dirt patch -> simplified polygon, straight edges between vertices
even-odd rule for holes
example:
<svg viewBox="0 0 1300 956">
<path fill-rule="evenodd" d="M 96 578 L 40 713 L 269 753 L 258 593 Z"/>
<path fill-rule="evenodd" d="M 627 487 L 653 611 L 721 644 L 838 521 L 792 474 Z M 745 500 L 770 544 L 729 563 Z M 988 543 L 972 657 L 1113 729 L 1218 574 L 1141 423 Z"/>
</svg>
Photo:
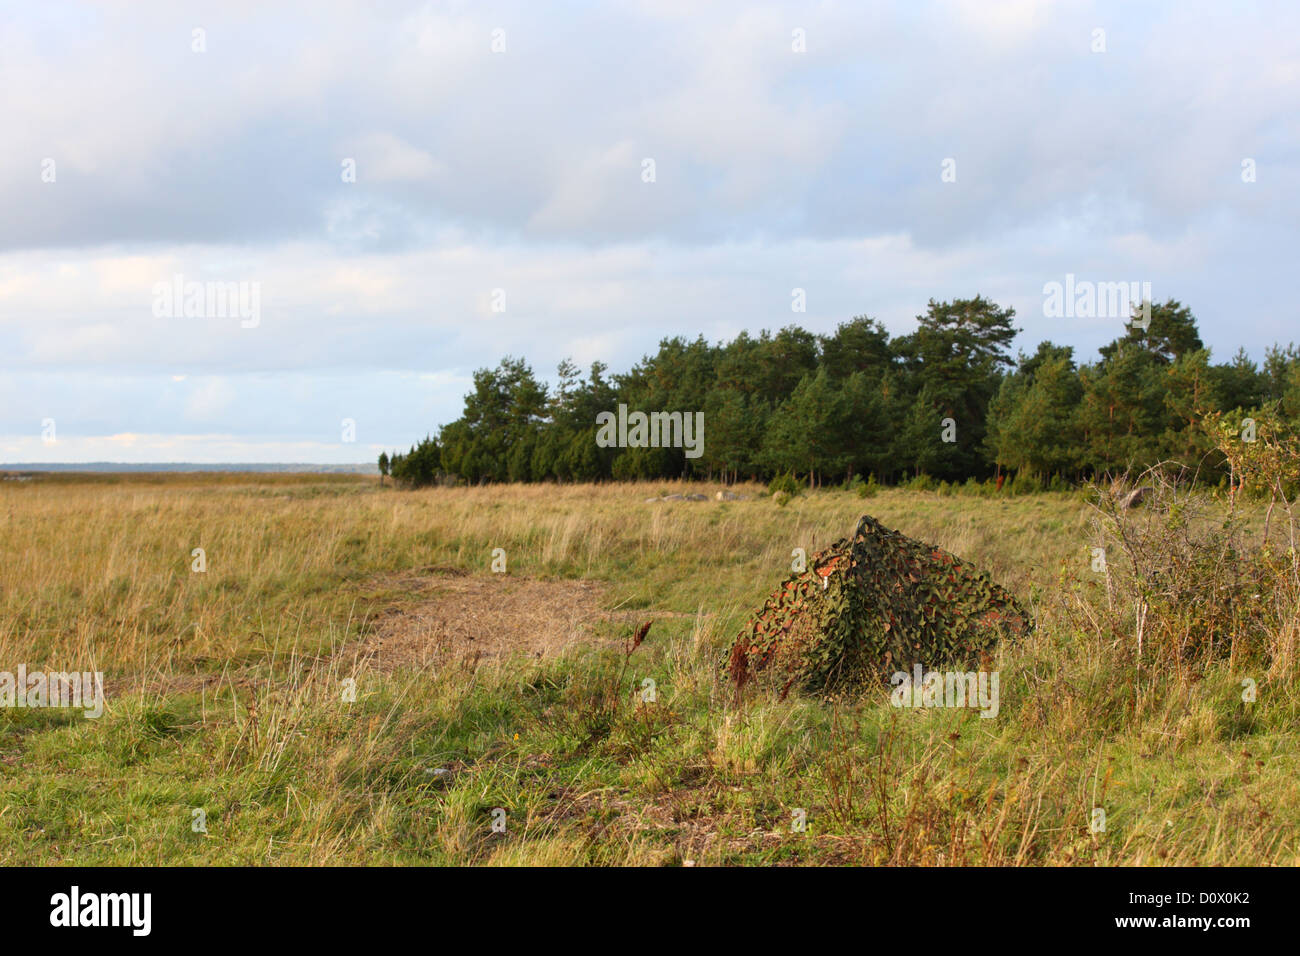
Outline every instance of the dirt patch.
<svg viewBox="0 0 1300 956">
<path fill-rule="evenodd" d="M 518 654 L 540 660 L 574 646 L 621 645 L 643 622 L 697 617 L 690 613 L 648 610 L 606 609 L 607 585 L 591 580 L 541 580 L 513 575 L 474 575 L 452 567 L 428 566 L 366 580 L 356 588 L 373 610 L 363 638 L 314 655 L 296 658 L 301 664 L 329 668 L 335 660 L 345 675 L 361 661 L 381 671 L 460 664 L 472 670 L 480 664 Z M 243 668 L 232 663 L 218 672 L 116 676 L 104 682 L 106 699 L 134 692 L 167 696 L 230 686 L 242 694 L 269 683 L 258 662 Z"/>
<path fill-rule="evenodd" d="M 578 643 L 590 644 L 597 639 L 594 625 L 613 616 L 600 608 L 605 586 L 594 581 L 546 581 L 506 575 L 472 576 L 444 573 L 429 575 L 410 574 L 382 581 L 384 586 L 416 594 L 418 602 L 382 613 L 363 645 L 363 655 L 382 670 L 433 665 L 521 654 L 537 658 L 555 654 Z"/>
</svg>

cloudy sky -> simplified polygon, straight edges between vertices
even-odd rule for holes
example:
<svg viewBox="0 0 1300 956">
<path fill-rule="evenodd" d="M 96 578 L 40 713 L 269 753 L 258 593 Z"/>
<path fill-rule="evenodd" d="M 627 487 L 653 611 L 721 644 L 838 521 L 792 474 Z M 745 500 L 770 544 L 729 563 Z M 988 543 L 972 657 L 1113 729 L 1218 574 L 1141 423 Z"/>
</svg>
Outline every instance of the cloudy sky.
<svg viewBox="0 0 1300 956">
<path fill-rule="evenodd" d="M 905 334 L 929 300 L 981 294 L 1017 309 L 1023 349 L 1049 337 L 1087 355 L 1120 332 L 1119 319 L 1045 316 L 1043 285 L 1058 280 L 1150 282 L 1154 299 L 1178 298 L 1193 309 L 1217 358 L 1300 339 L 1295 283 L 1300 202 L 1300 8 L 1293 3 L 847 2 L 401 3 L 131 2 L 5 4 L 0 23 L 0 461 L 372 461 L 381 448 L 401 448 L 458 415 L 473 370 L 521 354 L 547 379 L 563 357 L 624 370 L 669 334 L 721 339 L 794 322 L 819 332 L 864 313 Z M 199 315 L 162 296 L 177 280 L 205 292 L 231 282 L 248 297 L 246 312 L 204 299 Z M 792 313 L 792 289 L 806 290 L 806 312 Z"/>
</svg>

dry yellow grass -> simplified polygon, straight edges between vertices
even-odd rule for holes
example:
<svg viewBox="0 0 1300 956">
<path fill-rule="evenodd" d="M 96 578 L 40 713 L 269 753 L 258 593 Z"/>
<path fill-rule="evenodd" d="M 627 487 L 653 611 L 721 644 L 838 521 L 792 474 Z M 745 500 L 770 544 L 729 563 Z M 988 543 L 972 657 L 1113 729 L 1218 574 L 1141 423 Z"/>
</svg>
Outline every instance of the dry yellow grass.
<svg viewBox="0 0 1300 956">
<path fill-rule="evenodd" d="M 1217 665 L 1195 675 L 1152 672 L 1137 689 L 1126 635 L 1094 629 L 1078 610 L 1098 598 L 1088 567 L 1087 509 L 1076 495 L 981 498 L 888 490 L 868 500 L 834 490 L 797 498 L 782 509 L 766 498 L 729 502 L 645 502 L 672 485 L 524 486 L 395 491 L 366 478 L 307 476 L 181 476 L 0 483 L 0 665 L 107 671 L 114 694 L 101 721 L 23 710 L 0 717 L 0 859 L 23 845 L 26 862 L 142 863 L 774 863 L 1297 863 L 1300 822 L 1294 673 L 1258 671 L 1259 703 L 1240 703 L 1240 673 Z M 879 701 L 734 700 L 716 673 L 720 649 L 789 567 L 794 547 L 812 552 L 848 532 L 863 511 L 988 569 L 1039 617 L 1036 633 L 997 652 L 1004 699 L 998 720 L 947 711 L 900 711 Z M 496 655 L 420 656 L 423 646 L 539 621 L 546 610 L 556 641 L 588 621 L 591 640 L 542 659 L 521 635 L 497 634 Z M 372 667 L 367 641 L 406 625 L 411 655 Z M 518 605 L 493 602 L 491 560 L 503 548 Z M 625 662 L 617 648 L 640 620 L 655 621 L 646 644 Z M 416 582 L 442 581 L 450 568 L 466 586 L 438 597 Z M 1089 832 L 1093 807 L 1107 808 L 1108 831 Z M 792 809 L 807 811 L 809 830 L 791 832 Z M 193 810 L 206 810 L 208 834 L 190 830 Z M 452 601 L 468 602 L 464 622 L 445 617 Z M 494 809 L 507 811 L 506 833 L 490 829 Z M 193 548 L 205 549 L 206 571 L 191 571 Z M 435 599 L 441 625 L 419 624 Z M 659 688 L 655 702 L 640 699 L 647 677 Z"/>
</svg>

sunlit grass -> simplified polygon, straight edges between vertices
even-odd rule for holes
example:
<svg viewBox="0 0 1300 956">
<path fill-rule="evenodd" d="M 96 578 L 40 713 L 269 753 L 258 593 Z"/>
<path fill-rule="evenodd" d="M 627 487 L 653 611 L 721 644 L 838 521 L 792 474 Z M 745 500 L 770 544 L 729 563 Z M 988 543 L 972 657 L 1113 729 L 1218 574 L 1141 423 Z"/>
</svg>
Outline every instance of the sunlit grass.
<svg viewBox="0 0 1300 956">
<path fill-rule="evenodd" d="M 1293 675 L 1256 676 L 1215 665 L 1196 675 L 1156 673 L 1136 689 L 1124 641 L 1082 628 L 1066 597 L 1092 600 L 1085 507 L 1077 495 L 983 498 L 890 490 L 865 500 L 838 490 L 799 496 L 782 509 L 751 486 L 748 502 L 644 502 L 672 484 L 488 487 L 400 492 L 354 476 L 182 476 L 0 483 L 0 668 L 103 669 L 112 691 L 104 718 L 92 721 L 61 711 L 0 711 L 0 862 L 17 863 L 717 864 L 721 863 L 1090 864 L 1298 863 L 1300 714 Z M 790 567 L 792 548 L 813 551 L 848 533 L 862 512 L 983 566 L 1036 611 L 1038 631 L 997 651 L 1003 701 L 996 720 L 967 711 L 895 710 L 882 694 L 862 701 L 736 699 L 715 671 L 722 647 Z M 543 660 L 515 658 L 415 672 L 378 672 L 358 652 L 376 614 L 415 599 L 375 582 L 394 572 L 453 568 L 487 576 L 495 547 L 505 549 L 511 575 L 602 580 L 609 610 L 642 610 L 655 622 L 645 643 L 628 658 L 607 643 Z M 1241 702 L 1241 678 L 1259 679 L 1257 703 Z M 1106 832 L 1089 832 L 1093 807 L 1106 809 Z M 191 572 L 193 548 L 205 549 L 207 571 Z M 646 704 L 636 691 L 651 677 L 658 699 Z M 616 616 L 603 626 L 619 637 L 633 626 Z M 492 831 L 495 809 L 505 810 L 505 832 Z M 806 831 L 791 830 L 796 809 L 805 812 Z"/>
</svg>

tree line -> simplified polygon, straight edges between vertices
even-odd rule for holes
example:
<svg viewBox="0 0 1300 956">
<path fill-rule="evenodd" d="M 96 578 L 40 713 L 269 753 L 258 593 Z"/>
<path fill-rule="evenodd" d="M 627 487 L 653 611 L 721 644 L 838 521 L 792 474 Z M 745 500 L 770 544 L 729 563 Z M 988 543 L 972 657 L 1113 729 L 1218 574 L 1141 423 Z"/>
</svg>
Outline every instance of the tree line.
<svg viewBox="0 0 1300 956">
<path fill-rule="evenodd" d="M 1205 414 L 1273 407 L 1282 419 L 1300 425 L 1300 353 L 1294 345 L 1270 347 L 1261 368 L 1241 350 L 1228 362 L 1213 364 L 1189 309 L 1176 300 L 1136 306 L 1124 332 L 1088 362 L 1078 363 L 1073 348 L 1043 341 L 1032 354 L 1011 355 L 1014 311 L 980 297 L 931 302 L 914 332 L 895 338 L 870 317 L 858 316 L 824 336 L 793 326 L 712 345 L 703 338 L 668 337 L 626 373 L 613 375 L 598 361 L 584 374 L 570 361 L 561 361 L 553 387 L 539 381 L 523 358 L 506 357 L 497 367 L 477 370 L 461 416 L 402 453 L 380 455 L 380 471 L 405 484 L 701 478 L 731 481 L 793 475 L 812 485 L 867 477 L 886 485 L 922 476 L 945 482 L 980 481 L 1003 473 L 1071 483 L 1173 459 L 1215 470 L 1210 440 L 1196 424 Z M 703 453 L 689 458 L 681 447 L 604 447 L 597 441 L 598 417 L 621 406 L 645 412 L 704 413 Z"/>
</svg>

